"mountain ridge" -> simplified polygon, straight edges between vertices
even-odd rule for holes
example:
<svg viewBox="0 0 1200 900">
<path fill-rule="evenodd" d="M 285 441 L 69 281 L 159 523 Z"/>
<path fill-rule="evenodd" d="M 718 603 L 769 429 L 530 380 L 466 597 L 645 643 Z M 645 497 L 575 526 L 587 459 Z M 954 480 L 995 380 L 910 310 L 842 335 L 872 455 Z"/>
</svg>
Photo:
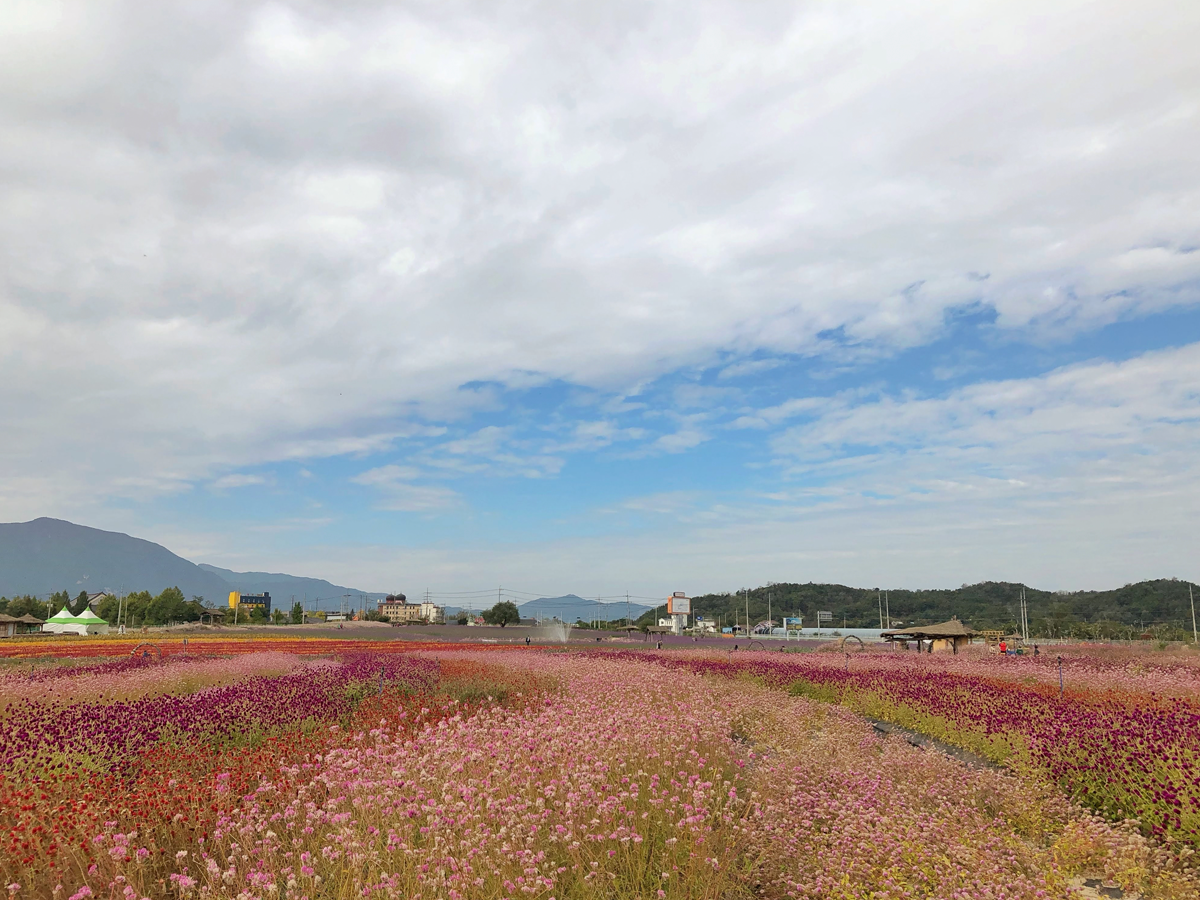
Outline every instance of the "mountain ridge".
<svg viewBox="0 0 1200 900">
<path fill-rule="evenodd" d="M 382 592 L 369 592 L 334 584 L 324 579 L 280 573 L 256 572 L 239 572 L 199 562 L 198 567 L 203 570 L 218 575 L 234 589 L 246 593 L 271 593 L 275 605 L 280 609 L 285 601 L 289 607 L 293 600 L 307 603 L 320 602 L 340 602 L 346 594 L 350 594 L 353 607 L 357 610 L 361 596 L 373 601 L 381 600 L 388 595 Z"/>
<path fill-rule="evenodd" d="M 41 595 L 66 589 L 73 597 L 79 590 L 127 592 L 153 588 L 155 593 L 176 585 L 187 597 L 202 595 L 207 603 L 222 602 L 229 589 L 224 581 L 156 543 L 119 532 L 106 531 L 42 516 L 27 523 L 0 523 L 0 596 Z"/>
<path fill-rule="evenodd" d="M 268 589 L 276 607 L 309 593 L 309 599 L 340 600 L 342 594 L 352 594 L 357 609 L 360 594 L 376 601 L 386 595 L 333 584 L 325 580 L 273 573 L 235 571 L 189 561 L 157 543 L 120 532 L 106 531 L 47 516 L 21 523 L 0 523 L 0 596 L 11 597 L 25 595 L 44 596 L 64 589 L 73 596 L 82 589 L 92 593 L 103 591 L 126 593 L 148 589 L 154 595 L 170 587 L 178 587 L 186 597 L 201 596 L 207 605 L 223 606 L 231 589 L 256 594 Z"/>
</svg>

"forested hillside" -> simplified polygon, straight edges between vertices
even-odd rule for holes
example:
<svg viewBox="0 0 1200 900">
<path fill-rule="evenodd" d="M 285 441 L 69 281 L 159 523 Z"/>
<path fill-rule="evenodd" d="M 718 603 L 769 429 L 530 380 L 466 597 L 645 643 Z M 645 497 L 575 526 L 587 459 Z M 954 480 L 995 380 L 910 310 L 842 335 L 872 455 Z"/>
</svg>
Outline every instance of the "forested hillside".
<svg viewBox="0 0 1200 900">
<path fill-rule="evenodd" d="M 1107 591 L 1049 592 L 1014 583 L 986 582 L 944 590 L 887 590 L 887 605 L 893 626 L 940 622 L 955 616 L 977 629 L 993 628 L 1014 629 L 1019 619 L 1019 597 L 1025 588 L 1031 628 L 1036 634 L 1048 636 L 1123 637 L 1148 631 L 1158 636 L 1178 636 L 1185 631 L 1190 635 L 1192 624 L 1187 581 L 1164 579 L 1142 582 Z M 876 588 L 856 588 L 843 585 L 776 583 L 733 594 L 707 594 L 693 598 L 694 611 L 706 616 L 719 616 L 726 625 L 745 620 L 748 602 L 750 620 L 755 623 L 767 619 L 768 605 L 776 622 L 784 615 L 803 615 L 805 627 L 815 626 L 817 610 L 831 611 L 835 627 L 879 627 L 879 593 Z M 643 624 L 653 621 L 653 612 L 638 621 Z"/>
</svg>

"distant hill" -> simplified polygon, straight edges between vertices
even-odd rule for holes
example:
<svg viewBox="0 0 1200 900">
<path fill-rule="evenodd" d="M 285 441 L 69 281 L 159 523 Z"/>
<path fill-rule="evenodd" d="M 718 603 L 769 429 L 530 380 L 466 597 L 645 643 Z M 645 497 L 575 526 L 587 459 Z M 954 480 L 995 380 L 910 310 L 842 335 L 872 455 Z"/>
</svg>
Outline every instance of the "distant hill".
<svg viewBox="0 0 1200 900">
<path fill-rule="evenodd" d="M 1039 634 L 1069 634 L 1072 623 L 1115 626 L 1141 631 L 1156 626 L 1192 631 L 1187 581 L 1160 578 L 1105 591 L 1049 592 L 1015 583 L 985 582 L 953 589 L 887 591 L 892 625 L 927 624 L 943 621 L 955 616 L 977 629 L 996 628 L 1012 630 L 1019 620 L 1019 598 L 1024 587 L 1031 628 Z M 736 618 L 744 622 L 748 601 L 750 618 L 754 623 L 767 619 L 768 603 L 776 621 L 783 615 L 803 615 L 805 626 L 815 625 L 818 609 L 832 612 L 834 626 L 879 627 L 879 602 L 877 589 L 831 584 L 777 583 L 748 590 L 748 594 L 708 594 L 693 598 L 693 607 L 699 614 L 719 616 L 729 625 Z M 1193 587 L 1200 602 L 1200 590 Z"/>
<path fill-rule="evenodd" d="M 634 621 L 650 607 L 635 603 L 615 602 L 604 602 L 585 599 L 573 594 L 565 596 L 532 600 L 518 605 L 518 609 L 522 618 L 556 618 L 569 623 L 580 621 L 589 622 L 595 620 L 608 622 L 626 618 L 627 613 Z M 479 613 L 495 604 L 493 599 L 479 601 L 469 608 L 450 605 L 446 607 L 447 615 L 451 617 L 469 609 Z"/>
<path fill-rule="evenodd" d="M 336 609 L 343 594 L 352 594 L 352 605 L 357 610 L 360 594 L 375 601 L 385 595 L 332 584 L 324 580 L 261 572 L 237 572 L 208 565 L 197 565 L 152 542 L 121 533 L 105 531 L 51 518 L 41 518 L 25 523 L 0 524 L 0 596 L 39 595 L 65 590 L 74 597 L 80 590 L 122 592 L 147 590 L 156 595 L 168 587 L 179 587 L 186 597 L 202 596 L 209 605 L 224 605 L 231 589 L 251 593 L 270 592 L 276 607 L 307 595 L 308 601 L 322 600 L 319 609 Z"/>
<path fill-rule="evenodd" d="M 557 617 L 566 622 L 599 620 L 604 621 L 611 621 L 624 618 L 627 614 L 635 620 L 650 608 L 640 604 L 620 602 L 604 602 L 585 599 L 573 594 L 551 598 L 541 598 L 521 604 L 518 608 L 523 618 L 542 618 Z"/>
<path fill-rule="evenodd" d="M 280 604 L 287 603 L 290 607 L 291 597 L 298 601 L 305 600 L 310 604 L 318 600 L 320 609 L 336 609 L 345 594 L 351 595 L 350 603 L 354 609 L 358 609 L 360 598 L 364 596 L 372 602 L 385 598 L 386 593 L 368 592 L 334 584 L 322 579 L 294 576 L 282 573 L 238 572 L 202 563 L 197 568 L 216 575 L 231 586 L 226 590 L 237 590 L 247 593 L 270 592 L 276 607 L 283 608 Z"/>
<path fill-rule="evenodd" d="M 278 573 L 238 572 L 209 565 L 197 565 L 150 541 L 46 517 L 29 522 L 0 524 L 0 596 L 42 595 L 64 590 L 74 597 L 80 590 L 124 592 L 147 590 L 155 594 L 177 585 L 186 597 L 203 596 L 208 604 L 224 604 L 229 591 L 270 592 L 277 608 L 289 603 L 292 596 L 320 601 L 320 609 L 337 609 L 343 595 L 351 594 L 350 606 L 358 608 L 360 595 L 374 601 L 385 596 L 315 579 Z M 1019 618 L 1019 596 L 1025 588 L 1031 625 L 1038 634 L 1070 634 L 1075 623 L 1090 626 L 1095 634 L 1161 629 L 1192 630 L 1187 581 L 1160 578 L 1105 591 L 1050 592 L 1014 583 L 987 582 L 950 589 L 888 591 L 888 603 L 892 624 L 929 624 L 956 616 L 976 628 L 1014 628 Z M 830 610 L 834 626 L 879 627 L 877 589 L 831 584 L 776 583 L 748 591 L 749 614 L 753 623 L 767 618 L 768 598 L 773 617 L 802 614 L 806 625 L 815 625 L 817 610 Z M 627 615 L 624 601 L 606 603 L 573 595 L 540 599 L 518 605 L 522 617 L 560 617 L 565 621 L 618 620 Z M 692 599 L 697 613 L 721 617 L 728 624 L 746 617 L 746 594 L 705 594 Z M 654 621 L 653 607 L 630 603 L 629 615 L 645 625 Z M 480 603 L 477 611 L 492 604 Z"/>
<path fill-rule="evenodd" d="M 26 523 L 0 524 L 0 596 L 39 595 L 65 590 L 73 596 L 81 590 L 123 592 L 147 590 L 157 593 L 168 587 L 177 586 L 189 598 L 194 595 L 203 596 L 208 603 L 223 602 L 230 588 L 224 580 L 157 544 L 120 533 L 104 531 L 51 518 L 40 518 Z"/>
</svg>

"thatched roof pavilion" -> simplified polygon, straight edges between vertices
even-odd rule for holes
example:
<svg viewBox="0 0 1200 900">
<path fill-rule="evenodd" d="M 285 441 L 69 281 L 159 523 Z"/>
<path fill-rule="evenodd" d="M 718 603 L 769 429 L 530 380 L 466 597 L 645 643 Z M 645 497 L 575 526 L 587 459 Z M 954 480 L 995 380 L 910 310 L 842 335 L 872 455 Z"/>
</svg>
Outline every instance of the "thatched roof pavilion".
<svg viewBox="0 0 1200 900">
<path fill-rule="evenodd" d="M 946 650 L 957 653 L 959 646 L 966 646 L 977 633 L 965 625 L 954 616 L 952 619 L 942 623 L 883 631 L 880 636 L 887 641 L 898 641 L 902 642 L 917 641 L 919 648 L 924 642 L 929 641 L 929 651 Z"/>
</svg>

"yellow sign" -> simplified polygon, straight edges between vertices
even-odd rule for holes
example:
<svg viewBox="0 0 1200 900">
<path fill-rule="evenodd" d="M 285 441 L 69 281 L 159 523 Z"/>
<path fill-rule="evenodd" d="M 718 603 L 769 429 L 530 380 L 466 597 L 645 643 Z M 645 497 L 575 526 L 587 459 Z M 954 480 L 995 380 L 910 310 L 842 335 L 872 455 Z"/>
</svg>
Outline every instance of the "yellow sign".
<svg viewBox="0 0 1200 900">
<path fill-rule="evenodd" d="M 231 591 L 229 595 L 229 605 L 231 609 L 236 609 L 240 602 L 240 592 L 236 591 Z"/>
</svg>

